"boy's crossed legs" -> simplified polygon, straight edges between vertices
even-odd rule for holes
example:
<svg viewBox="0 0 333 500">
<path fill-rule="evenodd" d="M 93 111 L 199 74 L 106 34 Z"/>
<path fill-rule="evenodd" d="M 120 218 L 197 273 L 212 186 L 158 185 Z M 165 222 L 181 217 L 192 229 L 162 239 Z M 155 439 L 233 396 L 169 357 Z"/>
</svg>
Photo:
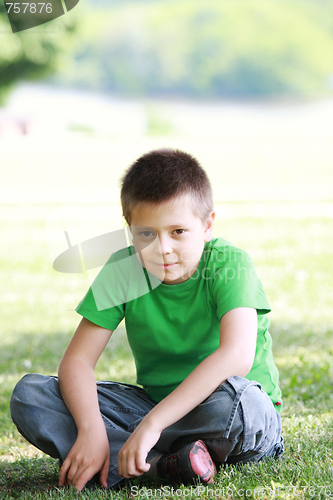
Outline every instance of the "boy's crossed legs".
<svg viewBox="0 0 333 500">
<path fill-rule="evenodd" d="M 212 458 L 217 464 L 256 461 L 266 456 L 280 456 L 283 452 L 283 442 L 281 436 L 281 419 L 267 394 L 260 389 L 260 385 L 238 376 L 230 378 L 218 387 L 208 398 L 177 422 L 165 429 L 156 445 L 148 455 L 147 460 L 151 460 L 155 455 L 173 453 L 198 440 L 202 440 L 206 445 Z M 11 400 L 11 412 L 13 420 L 19 431 L 27 440 L 47 454 L 62 461 L 66 458 L 76 439 L 77 431 L 75 423 L 62 398 L 56 377 L 48 377 L 35 374 L 25 375 L 15 388 Z M 116 486 L 123 478 L 118 474 L 117 467 L 118 453 L 130 435 L 143 418 L 155 405 L 146 392 L 139 387 L 113 382 L 97 382 L 98 397 L 100 409 L 106 428 L 110 446 L 110 465 L 108 479 L 108 487 Z"/>
</svg>

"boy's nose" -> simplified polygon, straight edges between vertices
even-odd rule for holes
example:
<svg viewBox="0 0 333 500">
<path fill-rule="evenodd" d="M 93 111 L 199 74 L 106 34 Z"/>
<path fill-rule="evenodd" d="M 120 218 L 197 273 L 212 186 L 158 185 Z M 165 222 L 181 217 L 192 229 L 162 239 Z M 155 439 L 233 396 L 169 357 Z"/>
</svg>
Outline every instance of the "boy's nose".
<svg viewBox="0 0 333 500">
<path fill-rule="evenodd" d="M 165 237 L 159 237 L 159 243 L 162 255 L 164 255 L 172 253 L 173 249 L 170 241 L 169 238 Z"/>
</svg>

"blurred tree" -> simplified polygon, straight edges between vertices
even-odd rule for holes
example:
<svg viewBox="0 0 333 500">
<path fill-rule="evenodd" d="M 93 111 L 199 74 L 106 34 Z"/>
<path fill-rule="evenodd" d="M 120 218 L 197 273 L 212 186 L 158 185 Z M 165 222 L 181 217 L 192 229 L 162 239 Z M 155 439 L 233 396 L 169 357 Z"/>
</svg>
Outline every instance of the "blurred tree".
<svg viewBox="0 0 333 500">
<path fill-rule="evenodd" d="M 0 106 L 4 103 L 10 91 L 18 81 L 41 78 L 55 70 L 59 62 L 59 58 L 69 47 L 71 36 L 75 29 L 75 20 L 76 14 L 68 14 L 52 22 L 52 28 L 50 24 L 37 27 L 29 30 L 13 34 L 11 29 L 5 9 L 4 3 L 0 1 Z"/>
<path fill-rule="evenodd" d="M 328 78 L 333 71 L 333 36 L 332 23 L 324 20 L 332 10 L 332 0 L 317 2 L 313 0 L 237 0 L 155 0 L 150 1 L 128 0 L 120 4 L 114 0 L 112 8 L 91 12 L 85 31 L 85 35 L 73 65 L 62 78 L 77 85 L 124 93 L 143 94 L 172 94 L 210 97 L 275 96 L 317 96 L 329 92 Z"/>
</svg>

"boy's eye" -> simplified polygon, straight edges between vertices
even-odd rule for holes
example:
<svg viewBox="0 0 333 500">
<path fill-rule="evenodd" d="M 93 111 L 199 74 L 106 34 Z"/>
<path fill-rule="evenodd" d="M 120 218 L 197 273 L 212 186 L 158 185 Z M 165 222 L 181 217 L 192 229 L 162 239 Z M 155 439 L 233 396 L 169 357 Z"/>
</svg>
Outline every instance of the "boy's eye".
<svg viewBox="0 0 333 500">
<path fill-rule="evenodd" d="M 148 237 L 154 236 L 154 234 L 150 231 L 146 230 L 148 231 L 143 231 L 139 233 L 139 236 L 147 238 Z"/>
<path fill-rule="evenodd" d="M 183 229 L 177 229 L 174 231 L 176 234 L 180 234 L 179 235 L 184 233 L 187 231 Z"/>
</svg>

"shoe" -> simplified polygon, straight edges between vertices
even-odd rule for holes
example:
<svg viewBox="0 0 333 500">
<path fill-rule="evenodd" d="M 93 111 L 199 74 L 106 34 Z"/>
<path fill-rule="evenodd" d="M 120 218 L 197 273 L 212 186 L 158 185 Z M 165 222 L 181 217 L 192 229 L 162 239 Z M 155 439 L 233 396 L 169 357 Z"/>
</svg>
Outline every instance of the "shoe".
<svg viewBox="0 0 333 500">
<path fill-rule="evenodd" d="M 214 482 L 214 475 L 216 472 L 216 467 L 212 459 L 204 442 L 200 440 L 185 446 L 175 453 L 167 455 L 162 455 L 155 463 L 153 467 L 155 471 L 151 470 L 149 476 L 153 477 L 154 472 L 161 479 L 165 479 L 177 484 L 194 482 L 198 479 L 202 482 L 210 484 Z"/>
</svg>

